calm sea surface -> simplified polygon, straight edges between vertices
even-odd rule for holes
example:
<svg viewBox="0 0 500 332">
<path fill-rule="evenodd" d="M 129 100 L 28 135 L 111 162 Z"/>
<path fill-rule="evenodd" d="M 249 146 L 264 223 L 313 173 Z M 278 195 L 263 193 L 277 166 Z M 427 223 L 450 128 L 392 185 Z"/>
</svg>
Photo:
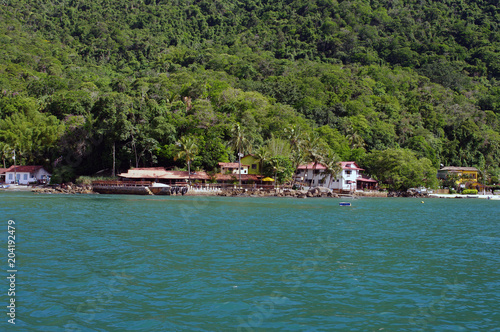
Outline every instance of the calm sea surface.
<svg viewBox="0 0 500 332">
<path fill-rule="evenodd" d="M 16 326 L 7 323 L 8 279 L 0 284 L 1 304 L 0 331 L 448 331 L 500 331 L 500 201 L 426 199 L 423 205 L 420 199 L 354 199 L 351 207 L 340 207 L 338 199 L 238 198 L 200 197 L 156 197 L 109 195 L 58 196 L 27 193 L 0 193 L 2 275 L 7 276 L 7 221 L 12 218 L 16 223 Z"/>
</svg>

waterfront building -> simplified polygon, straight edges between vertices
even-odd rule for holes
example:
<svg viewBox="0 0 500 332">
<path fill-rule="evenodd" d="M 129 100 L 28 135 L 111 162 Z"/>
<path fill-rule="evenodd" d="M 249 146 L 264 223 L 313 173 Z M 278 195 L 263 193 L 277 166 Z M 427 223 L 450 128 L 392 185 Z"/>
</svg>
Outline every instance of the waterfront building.
<svg viewBox="0 0 500 332">
<path fill-rule="evenodd" d="M 371 189 L 376 189 L 377 185 L 377 181 L 362 174 L 363 169 L 358 166 L 354 161 L 348 161 L 344 162 L 340 162 L 341 171 L 335 178 L 325 173 L 326 167 L 320 163 L 310 163 L 306 165 L 300 165 L 297 169 L 296 181 L 299 182 L 304 183 L 309 187 L 318 187 L 316 186 L 327 187 L 335 191 L 342 192 L 351 192 L 356 190 Z"/>
<path fill-rule="evenodd" d="M 36 184 L 48 183 L 50 180 L 51 174 L 47 171 L 41 166 L 36 165 L 34 166 L 12 166 L 5 170 L 5 183 L 10 184 L 15 183 L 25 185 L 33 183 Z"/>
</svg>

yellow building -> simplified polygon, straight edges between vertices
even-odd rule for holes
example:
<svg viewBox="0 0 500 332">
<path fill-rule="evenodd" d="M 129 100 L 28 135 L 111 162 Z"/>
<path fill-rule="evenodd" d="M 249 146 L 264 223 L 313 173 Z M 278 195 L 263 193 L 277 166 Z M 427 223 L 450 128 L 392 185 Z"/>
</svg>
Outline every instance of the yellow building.
<svg viewBox="0 0 500 332">
<path fill-rule="evenodd" d="M 438 171 L 438 178 L 445 179 L 450 174 L 454 174 L 458 176 L 457 184 L 460 184 L 469 182 L 474 185 L 478 184 L 478 176 L 479 170 L 474 167 L 460 167 L 448 166 L 444 167 Z"/>
<path fill-rule="evenodd" d="M 260 175 L 261 174 L 260 165 L 260 160 L 253 155 L 249 154 L 241 158 L 241 164 L 247 166 L 248 166 L 248 174 Z"/>
</svg>

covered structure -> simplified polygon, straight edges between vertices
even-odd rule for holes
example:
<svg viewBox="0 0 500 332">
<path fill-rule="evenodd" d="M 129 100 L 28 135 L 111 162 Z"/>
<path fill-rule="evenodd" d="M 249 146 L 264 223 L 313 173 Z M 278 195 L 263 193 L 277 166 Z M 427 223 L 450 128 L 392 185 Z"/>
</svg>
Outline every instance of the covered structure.
<svg viewBox="0 0 500 332">
<path fill-rule="evenodd" d="M 221 174 L 228 174 L 226 173 L 235 174 L 239 174 L 238 170 L 239 168 L 239 164 L 237 163 L 227 163 L 219 162 L 218 164 L 221 170 Z M 248 172 L 249 166 L 247 165 L 243 165 L 242 163 L 240 170 L 241 174 L 246 174 L 250 173 Z"/>
<path fill-rule="evenodd" d="M 467 182 L 471 182 L 475 184 L 480 184 L 477 183 L 479 170 L 475 167 L 465 167 L 447 166 L 442 168 L 438 172 L 437 177 L 440 179 L 446 179 L 448 175 L 452 174 L 455 175 L 459 178 L 456 184 L 459 184 Z"/>
<path fill-rule="evenodd" d="M 378 187 L 378 181 L 366 176 L 366 175 L 361 174 L 357 179 L 356 184 L 356 189 L 359 190 L 376 190 Z"/>
<path fill-rule="evenodd" d="M 51 174 L 42 167 L 44 166 L 36 165 L 31 166 L 12 166 L 4 171 L 5 177 L 5 183 L 10 184 L 14 183 L 26 185 L 29 184 L 44 184 L 50 181 Z"/>
<path fill-rule="evenodd" d="M 211 178 L 205 171 L 199 172 L 191 172 L 191 174 L 187 171 L 168 171 L 161 167 L 151 167 L 149 168 L 138 168 L 130 169 L 125 173 L 120 173 L 118 176 L 123 178 L 127 180 L 146 181 L 151 181 L 163 183 L 171 185 L 186 185 L 191 178 L 191 182 L 195 181 L 204 183 Z"/>
<path fill-rule="evenodd" d="M 354 161 L 344 161 L 339 163 L 341 170 L 340 172 L 335 178 L 326 173 L 326 166 L 320 163 L 310 163 L 306 165 L 300 165 L 297 169 L 297 174 L 296 181 L 304 183 L 308 186 L 313 187 L 319 186 L 326 187 L 333 190 L 341 192 L 350 192 L 356 190 L 361 190 L 365 189 L 374 190 L 379 186 L 377 181 L 362 174 L 363 169 L 358 166 Z"/>
</svg>

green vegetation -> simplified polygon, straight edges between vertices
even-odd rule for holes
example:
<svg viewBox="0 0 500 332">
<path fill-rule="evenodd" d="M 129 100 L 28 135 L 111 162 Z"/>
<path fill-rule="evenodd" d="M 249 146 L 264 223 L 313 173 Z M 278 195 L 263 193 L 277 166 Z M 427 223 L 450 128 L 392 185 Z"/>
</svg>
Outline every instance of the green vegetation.
<svg viewBox="0 0 500 332">
<path fill-rule="evenodd" d="M 462 194 L 466 195 L 468 194 L 472 195 L 476 195 L 478 194 L 478 190 L 474 189 L 466 189 L 462 191 Z"/>
<path fill-rule="evenodd" d="M 130 167 L 167 166 L 183 167 L 188 159 L 179 156 L 176 143 L 184 136 L 197 144 L 187 166 L 212 171 L 219 161 L 236 161 L 238 152 L 258 151 L 266 172 L 282 181 L 290 180 L 296 165 L 307 161 L 354 160 L 394 189 L 436 185 L 432 176 L 439 164 L 485 168 L 490 184 L 500 176 L 500 10 L 493 2 L 320 0 L 268 1 L 193 1 L 188 4 L 172 0 L 90 1 L 5 0 L 0 5 L 0 146 L 3 164 L 11 162 L 10 151 L 16 148 L 19 163 L 43 164 L 63 180 L 104 170 L 123 171 Z M 246 143 L 236 144 L 236 126 Z"/>
</svg>

